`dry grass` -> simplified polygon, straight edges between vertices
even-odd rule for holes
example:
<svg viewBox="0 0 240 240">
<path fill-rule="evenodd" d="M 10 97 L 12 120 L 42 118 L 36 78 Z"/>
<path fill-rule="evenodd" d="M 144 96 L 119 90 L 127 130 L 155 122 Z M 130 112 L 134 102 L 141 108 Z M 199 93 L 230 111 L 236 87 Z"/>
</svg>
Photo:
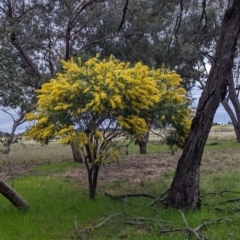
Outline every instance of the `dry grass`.
<svg viewBox="0 0 240 240">
<path fill-rule="evenodd" d="M 151 179 L 158 178 L 162 175 L 171 172 L 173 173 L 176 168 L 178 160 L 181 154 L 180 150 L 173 155 L 165 149 L 165 151 L 158 150 L 159 145 L 148 146 L 157 150 L 152 155 L 140 155 L 136 152 L 132 152 L 129 156 L 124 156 L 122 160 L 118 163 L 104 164 L 100 170 L 99 181 L 101 183 L 118 180 L 127 182 L 138 183 L 145 179 Z M 71 150 L 70 146 L 59 145 L 56 143 L 52 142 L 47 146 L 41 146 L 33 142 L 25 142 L 25 148 L 20 144 L 16 144 L 12 145 L 10 154 L 0 156 L 0 164 L 2 168 L 2 171 L 10 171 L 15 175 L 22 175 L 30 173 L 38 165 L 48 164 L 56 162 L 73 162 Z M 228 146 L 224 147 L 229 140 L 235 139 L 234 132 L 210 132 L 208 143 L 215 143 L 218 145 L 213 145 L 207 144 L 203 156 L 201 169 L 203 173 L 212 173 L 223 172 L 240 171 L 239 157 L 240 153 L 240 146 L 234 142 Z M 77 179 L 87 179 L 85 167 L 81 167 L 71 168 L 62 173 L 62 176 Z"/>
</svg>

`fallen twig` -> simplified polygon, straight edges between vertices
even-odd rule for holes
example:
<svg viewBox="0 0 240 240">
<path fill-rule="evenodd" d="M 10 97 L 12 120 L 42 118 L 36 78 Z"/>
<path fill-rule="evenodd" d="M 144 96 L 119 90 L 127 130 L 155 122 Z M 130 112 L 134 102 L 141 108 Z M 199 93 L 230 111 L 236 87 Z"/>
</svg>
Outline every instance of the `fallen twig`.
<svg viewBox="0 0 240 240">
<path fill-rule="evenodd" d="M 236 191 L 224 190 L 220 192 L 210 192 L 205 194 L 200 197 L 202 198 L 210 195 L 214 196 L 221 195 L 225 193 L 234 193 L 239 194 L 240 192 Z"/>
<path fill-rule="evenodd" d="M 233 198 L 235 199 L 231 199 L 218 203 L 221 204 L 230 203 L 235 202 L 239 202 L 240 200 L 240 198 Z"/>
<path fill-rule="evenodd" d="M 206 238 L 197 233 L 198 232 L 194 229 L 193 229 L 190 227 L 189 226 L 183 213 L 180 209 L 179 211 L 186 226 L 186 230 L 190 232 L 195 235 L 196 238 L 200 240 L 206 240 Z"/>
<path fill-rule="evenodd" d="M 129 193 L 118 195 L 114 195 L 110 193 L 106 192 L 105 191 L 105 195 L 111 197 L 113 199 L 119 199 L 131 197 L 145 197 L 149 198 L 154 199 L 155 197 L 145 193 Z"/>
<path fill-rule="evenodd" d="M 230 221 L 230 218 L 227 217 L 225 218 L 215 220 L 207 219 L 203 221 L 200 225 L 193 229 L 196 231 L 198 231 L 202 228 L 215 223 L 218 223 Z"/>
<path fill-rule="evenodd" d="M 144 224 L 144 222 L 140 221 L 125 221 L 123 222 L 129 225 L 134 225 L 143 226 Z"/>
<path fill-rule="evenodd" d="M 200 230 L 204 227 L 206 227 L 212 224 L 217 223 L 225 222 L 230 221 L 230 217 L 229 219 L 228 217 L 215 220 L 208 219 L 204 220 L 203 221 L 201 224 L 194 228 L 191 228 L 188 224 L 184 215 L 182 211 L 179 210 L 179 211 L 181 214 L 183 220 L 186 226 L 187 227 L 181 228 L 174 228 L 166 229 L 159 231 L 162 233 L 179 232 L 186 232 L 194 234 L 195 237 L 200 240 L 208 240 L 203 236 L 198 233 L 199 229 Z"/>
<path fill-rule="evenodd" d="M 162 202 L 166 200 L 166 198 L 162 198 L 169 192 L 169 188 L 167 191 L 162 194 L 162 195 L 158 197 L 148 205 L 151 206 L 155 204 L 155 203 Z"/>
<path fill-rule="evenodd" d="M 167 222 L 167 221 L 160 219 L 151 218 L 141 217 L 133 217 L 135 218 L 130 218 L 136 221 L 148 221 L 163 222 Z"/>
<path fill-rule="evenodd" d="M 99 228 L 105 224 L 107 222 L 114 217 L 115 217 L 119 215 L 124 213 L 123 212 L 120 212 L 113 214 L 108 217 L 98 224 L 91 228 L 94 229 Z"/>
<path fill-rule="evenodd" d="M 77 235 L 77 238 L 80 240 L 81 240 L 81 235 L 77 225 L 76 216 L 75 219 L 74 223 Z"/>
</svg>

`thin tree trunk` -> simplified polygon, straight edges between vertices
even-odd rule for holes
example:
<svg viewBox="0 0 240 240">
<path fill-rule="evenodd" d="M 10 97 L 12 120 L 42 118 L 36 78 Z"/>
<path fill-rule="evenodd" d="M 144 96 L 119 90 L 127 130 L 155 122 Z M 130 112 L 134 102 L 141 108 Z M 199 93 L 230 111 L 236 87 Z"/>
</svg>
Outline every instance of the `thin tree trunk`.
<svg viewBox="0 0 240 240">
<path fill-rule="evenodd" d="M 240 141 L 240 104 L 238 96 L 237 96 L 234 84 L 233 74 L 231 70 L 228 81 L 229 85 L 229 97 L 232 103 L 233 107 L 235 111 L 236 118 L 236 122 L 234 122 L 234 129 L 236 134 L 237 140 L 239 143 Z"/>
<path fill-rule="evenodd" d="M 6 197 L 15 207 L 25 209 L 28 207 L 28 204 L 26 200 L 18 193 L 5 182 L 4 181 L 0 179 L 0 193 Z"/>
<path fill-rule="evenodd" d="M 179 160 L 174 178 L 168 193 L 167 202 L 167 206 L 170 206 L 178 208 L 200 208 L 201 204 L 200 197 L 200 166 L 205 144 L 207 140 L 212 124 L 215 113 L 220 103 L 225 97 L 228 83 L 227 78 L 232 69 L 235 50 L 240 28 L 240 0 L 230 0 L 222 22 L 219 39 L 217 45 L 216 51 L 206 86 L 204 89 L 200 99 L 196 114 L 193 120 L 190 133 L 184 147 L 182 155 Z"/>
<path fill-rule="evenodd" d="M 222 104 L 224 108 L 228 114 L 232 122 L 236 136 L 237 140 L 237 142 L 240 142 L 240 121 L 237 120 L 234 113 L 232 109 L 229 105 L 229 97 L 225 98 L 222 102 Z"/>
<path fill-rule="evenodd" d="M 140 153 L 141 154 L 147 154 L 147 146 L 149 139 L 150 132 L 148 131 L 147 131 L 142 138 L 142 139 L 137 141 L 138 145 L 139 145 Z"/>
<path fill-rule="evenodd" d="M 98 175 L 100 167 L 100 165 L 98 164 L 93 164 L 91 168 L 89 169 L 88 170 L 88 174 L 89 190 L 89 197 L 90 199 L 95 200 L 97 184 Z"/>
<path fill-rule="evenodd" d="M 71 145 L 71 149 L 73 154 L 73 158 L 75 162 L 83 163 L 83 160 L 81 155 L 78 149 L 79 148 L 76 148 L 72 143 Z"/>
</svg>

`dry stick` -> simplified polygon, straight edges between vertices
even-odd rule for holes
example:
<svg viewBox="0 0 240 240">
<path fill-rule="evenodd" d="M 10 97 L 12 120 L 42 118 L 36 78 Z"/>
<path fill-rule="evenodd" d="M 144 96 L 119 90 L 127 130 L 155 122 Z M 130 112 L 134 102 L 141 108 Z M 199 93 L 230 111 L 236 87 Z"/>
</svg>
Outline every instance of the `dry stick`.
<svg viewBox="0 0 240 240">
<path fill-rule="evenodd" d="M 125 212 L 120 212 L 113 214 L 108 217 L 98 224 L 92 227 L 89 227 L 84 229 L 80 231 L 78 229 L 79 233 L 87 232 L 91 232 L 93 230 L 101 227 L 111 219 L 112 219 L 112 218 L 124 213 Z"/>
<path fill-rule="evenodd" d="M 111 197 L 113 199 L 120 199 L 130 197 L 145 197 L 149 198 L 154 199 L 155 197 L 145 193 L 137 193 L 133 194 L 129 193 L 118 195 L 112 195 L 111 193 L 105 192 L 105 195 Z"/>
<path fill-rule="evenodd" d="M 187 227 L 185 228 L 181 228 L 167 229 L 159 231 L 162 233 L 179 232 L 183 232 L 189 231 L 195 234 L 196 237 L 201 240 L 205 240 L 207 239 L 202 236 L 201 236 L 196 232 L 198 231 L 204 227 L 206 227 L 212 224 L 217 223 L 225 222 L 230 221 L 230 218 L 226 217 L 227 218 L 223 218 L 216 220 L 209 220 L 207 219 L 203 221 L 200 225 L 193 229 L 191 229 L 188 225 L 184 216 L 182 212 L 179 210 L 180 211 L 184 221 Z M 197 234 L 200 238 L 197 237 L 195 233 L 197 233 Z"/>
<path fill-rule="evenodd" d="M 183 220 L 186 226 L 186 230 L 187 230 L 195 235 L 197 239 L 201 240 L 205 240 L 206 238 L 203 237 L 198 234 L 194 229 L 190 228 L 182 211 L 180 210 L 178 210 L 181 214 Z"/>
<path fill-rule="evenodd" d="M 102 226 L 107 222 L 114 217 L 119 215 L 122 214 L 123 214 L 123 212 L 120 212 L 116 213 L 112 215 L 111 215 L 95 226 L 91 228 L 93 229 L 100 228 Z"/>
<path fill-rule="evenodd" d="M 206 194 L 201 196 L 201 198 L 205 197 L 209 195 L 222 195 L 224 193 L 234 193 L 239 194 L 240 192 L 236 191 L 224 190 L 225 191 L 217 192 L 212 192 L 206 193 Z"/>
<path fill-rule="evenodd" d="M 169 192 L 169 188 L 167 191 L 163 193 L 160 197 L 157 198 L 148 205 L 151 206 L 155 204 L 156 203 L 164 201 L 166 198 L 162 198 Z"/>
<path fill-rule="evenodd" d="M 152 221 L 159 222 L 157 221 L 163 222 L 167 222 L 167 221 L 160 219 L 151 218 L 141 217 L 135 217 L 131 219 L 134 219 L 132 220 L 139 221 Z"/>
<path fill-rule="evenodd" d="M 75 217 L 75 223 L 74 221 L 76 231 L 79 239 L 81 239 L 81 235 L 77 225 L 76 216 Z"/>
<path fill-rule="evenodd" d="M 198 231 L 202 228 L 215 223 L 218 223 L 230 221 L 230 218 L 227 217 L 225 218 L 214 220 L 204 220 L 203 223 L 202 223 L 198 226 L 195 228 L 193 229 L 196 231 Z"/>
<path fill-rule="evenodd" d="M 221 204 L 234 202 L 239 202 L 240 200 L 240 198 L 233 198 L 235 199 L 231 199 L 218 203 Z"/>
<path fill-rule="evenodd" d="M 125 221 L 123 222 L 129 225 L 133 225 L 142 226 L 144 225 L 144 222 L 139 221 L 141 222 L 137 221 Z"/>
</svg>

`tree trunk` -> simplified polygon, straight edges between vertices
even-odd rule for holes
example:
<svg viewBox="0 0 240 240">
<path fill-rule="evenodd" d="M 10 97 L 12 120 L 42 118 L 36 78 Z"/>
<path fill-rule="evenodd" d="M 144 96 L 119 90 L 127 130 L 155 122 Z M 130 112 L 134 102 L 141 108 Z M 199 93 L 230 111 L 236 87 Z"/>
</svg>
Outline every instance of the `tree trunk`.
<svg viewBox="0 0 240 240">
<path fill-rule="evenodd" d="M 81 155 L 78 149 L 79 148 L 76 148 L 72 143 L 71 145 L 72 152 L 73 154 L 73 158 L 75 162 L 83 163 L 83 160 Z"/>
<path fill-rule="evenodd" d="M 25 209 L 28 207 L 28 204 L 24 198 L 20 195 L 12 188 L 6 183 L 2 180 L 0 178 L 0 193 L 6 197 L 15 207 Z"/>
<path fill-rule="evenodd" d="M 232 122 L 234 129 L 236 135 L 237 141 L 238 142 L 240 143 L 240 121 L 237 120 L 235 115 L 232 109 L 229 105 L 229 97 L 225 98 L 222 102 L 222 104 L 224 108 L 228 114 Z"/>
<path fill-rule="evenodd" d="M 89 169 L 88 170 L 88 174 L 89 190 L 89 197 L 90 199 L 95 200 L 97 184 L 98 175 L 100 167 L 100 165 L 98 164 L 93 164 L 91 168 Z"/>
<path fill-rule="evenodd" d="M 150 133 L 148 130 L 144 135 L 141 140 L 137 140 L 138 146 L 139 144 L 140 154 L 147 154 L 147 144 L 149 140 L 149 137 Z"/>
<path fill-rule="evenodd" d="M 228 82 L 229 86 L 229 97 L 232 103 L 233 107 L 235 111 L 236 121 L 234 125 L 234 129 L 236 134 L 237 140 L 239 143 L 240 141 L 240 104 L 238 96 L 236 93 L 234 82 L 232 70 L 231 73 L 229 76 Z"/>
<path fill-rule="evenodd" d="M 168 193 L 167 202 L 167 206 L 170 206 L 178 208 L 200 208 L 201 204 L 200 197 L 200 166 L 205 144 L 207 140 L 209 132 L 211 128 L 215 112 L 221 102 L 225 97 L 228 83 L 227 78 L 232 68 L 235 50 L 240 28 L 240 0 L 230 0 L 223 19 L 215 55 L 210 72 L 206 86 L 203 90 L 195 116 L 193 120 L 190 133 L 184 147 L 182 155 L 179 160 L 174 178 Z"/>
</svg>

